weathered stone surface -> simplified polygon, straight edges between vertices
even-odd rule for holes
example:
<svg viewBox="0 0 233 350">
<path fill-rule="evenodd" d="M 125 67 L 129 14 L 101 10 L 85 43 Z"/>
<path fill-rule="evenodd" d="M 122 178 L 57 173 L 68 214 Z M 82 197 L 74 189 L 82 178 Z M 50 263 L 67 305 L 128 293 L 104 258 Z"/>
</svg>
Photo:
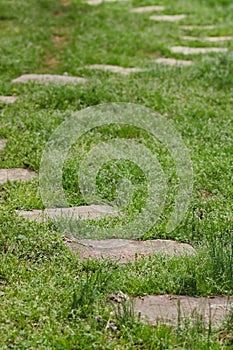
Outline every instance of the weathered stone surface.
<svg viewBox="0 0 233 350">
<path fill-rule="evenodd" d="M 129 0 L 86 0 L 86 3 L 90 5 L 98 5 L 105 2 L 124 2 Z"/>
<path fill-rule="evenodd" d="M 208 328 L 211 317 L 211 323 L 212 327 L 217 327 L 221 324 L 233 305 L 233 297 L 215 296 L 217 297 L 199 297 L 201 298 L 184 296 L 160 295 L 150 295 L 133 299 L 135 315 L 141 314 L 141 322 L 148 322 L 152 325 L 159 323 L 170 325 L 177 326 L 178 322 L 178 315 L 179 311 L 182 322 L 187 316 L 192 322 L 202 319 Z"/>
<path fill-rule="evenodd" d="M 0 184 L 3 184 L 7 182 L 8 181 L 29 181 L 37 176 L 37 174 L 33 171 L 27 169 L 19 168 L 13 168 L 9 169 L 0 169 Z"/>
<path fill-rule="evenodd" d="M 142 72 L 143 70 L 144 69 L 136 68 L 126 68 L 118 66 L 111 65 L 97 64 L 93 64 L 95 65 L 91 65 L 84 67 L 90 69 L 102 70 L 109 71 L 114 73 L 118 73 L 124 75 L 128 75 L 132 73 Z"/>
<path fill-rule="evenodd" d="M 62 84 L 69 83 L 85 83 L 87 80 L 83 78 L 64 75 L 59 75 L 41 74 L 26 74 L 12 80 L 13 83 L 26 83 L 30 81 L 33 81 L 44 84 L 47 83 L 64 83 Z"/>
<path fill-rule="evenodd" d="M 200 37 L 186 36 L 182 36 L 183 39 L 193 41 L 198 41 L 215 42 L 219 42 L 228 41 L 232 40 L 233 37 L 229 36 L 219 37 L 221 36 L 217 37 Z"/>
<path fill-rule="evenodd" d="M 5 148 L 6 144 L 6 140 L 4 139 L 0 139 L 0 152 Z"/>
<path fill-rule="evenodd" d="M 44 210 L 18 211 L 17 212 L 19 215 L 24 217 L 29 220 L 41 222 L 50 219 L 61 218 L 67 219 L 71 219 L 80 218 L 85 220 L 88 219 L 95 219 L 102 218 L 108 216 L 115 216 L 120 214 L 109 206 L 99 205 L 90 205 L 88 206 L 83 206 L 64 208 L 52 208 Z"/>
<path fill-rule="evenodd" d="M 174 22 L 179 21 L 185 18 L 186 16 L 185 14 L 181 14 L 179 15 L 156 15 L 150 16 L 150 19 L 156 21 L 163 21 Z"/>
<path fill-rule="evenodd" d="M 139 7 L 131 9 L 131 12 L 134 13 L 142 13 L 156 11 L 162 11 L 166 8 L 163 6 L 146 6 L 142 7 Z"/>
<path fill-rule="evenodd" d="M 108 258 L 115 259 L 119 260 L 119 263 L 124 264 L 128 261 L 134 261 L 136 254 L 140 259 L 140 257 L 153 255 L 155 253 L 161 253 L 171 255 L 178 254 L 176 255 L 190 254 L 194 254 L 195 252 L 194 248 L 191 245 L 170 240 L 163 240 L 159 239 L 155 240 L 139 241 L 134 240 L 118 239 L 95 240 L 87 239 L 81 239 L 77 242 L 67 241 L 66 243 L 73 252 L 78 252 L 79 256 L 84 259 L 91 258 Z"/>
<path fill-rule="evenodd" d="M 181 28 L 184 29 L 188 30 L 199 29 L 215 29 L 216 27 L 216 25 L 182 25 Z"/>
<path fill-rule="evenodd" d="M 200 54 L 211 53 L 216 52 L 214 53 L 222 52 L 226 52 L 229 50 L 226 48 L 221 48 L 211 47 L 205 48 L 203 47 L 199 48 L 179 46 L 175 46 L 170 48 L 171 52 L 176 53 L 181 53 L 185 55 L 196 54 Z"/>
<path fill-rule="evenodd" d="M 156 63 L 160 63 L 172 66 L 189 66 L 193 64 L 194 63 L 190 60 L 182 60 L 171 58 L 159 58 L 155 60 Z"/>
<path fill-rule="evenodd" d="M 14 103 L 17 99 L 19 97 L 13 96 L 0 96 L 0 102 L 7 104 L 9 104 Z"/>
</svg>

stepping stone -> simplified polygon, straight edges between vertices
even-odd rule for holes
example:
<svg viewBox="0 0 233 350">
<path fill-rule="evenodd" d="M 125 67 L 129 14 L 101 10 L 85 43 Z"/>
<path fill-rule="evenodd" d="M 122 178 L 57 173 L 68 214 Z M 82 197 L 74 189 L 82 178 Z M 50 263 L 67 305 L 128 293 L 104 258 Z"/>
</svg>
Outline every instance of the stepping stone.
<svg viewBox="0 0 233 350">
<path fill-rule="evenodd" d="M 176 66 L 189 66 L 193 64 L 193 62 L 189 60 L 182 60 L 171 58 L 159 58 L 155 60 L 156 63 L 167 64 L 165 65 Z"/>
<path fill-rule="evenodd" d="M 208 328 L 211 321 L 212 327 L 219 327 L 224 320 L 227 314 L 231 311 L 233 304 L 233 297 L 222 296 L 210 297 L 195 297 L 183 296 L 161 295 L 147 295 L 149 296 L 135 298 L 133 301 L 134 305 L 134 311 L 135 315 L 141 314 L 141 321 L 144 323 L 148 322 L 155 327 L 158 323 L 167 325 L 178 326 L 178 310 L 179 310 L 182 323 L 184 324 L 184 320 L 188 317 L 191 322 L 200 321 L 200 316 Z M 178 302 L 180 303 L 180 311 L 179 309 Z"/>
<path fill-rule="evenodd" d="M 181 28 L 184 29 L 188 30 L 199 29 L 214 29 L 217 27 L 214 25 L 182 25 Z"/>
<path fill-rule="evenodd" d="M 163 21 L 174 22 L 179 21 L 185 18 L 186 16 L 185 14 L 181 14 L 179 15 L 160 15 L 150 16 L 150 19 L 156 21 Z"/>
<path fill-rule="evenodd" d="M 145 13 L 153 11 L 162 11 L 166 8 L 163 6 L 145 6 L 143 7 L 139 7 L 131 9 L 131 11 L 129 12 L 136 13 Z"/>
<path fill-rule="evenodd" d="M 221 37 L 200 37 L 186 36 L 182 36 L 182 39 L 193 41 L 201 41 L 212 42 L 216 42 L 229 41 L 233 39 L 233 37 L 229 36 Z"/>
<path fill-rule="evenodd" d="M 25 181 L 23 182 L 29 181 L 34 178 L 37 177 L 37 174 L 33 171 L 27 169 L 19 168 L 12 168 L 10 169 L 0 169 L 0 184 L 3 184 L 7 182 L 8 181 L 12 182 L 13 181 Z"/>
<path fill-rule="evenodd" d="M 93 258 L 98 259 L 103 258 L 118 259 L 120 264 L 125 264 L 129 261 L 133 262 L 136 256 L 140 258 L 144 256 L 148 256 L 152 255 L 156 253 L 161 253 L 170 255 L 170 256 L 175 254 L 179 255 L 190 254 L 188 255 L 195 254 L 195 250 L 191 245 L 170 240 L 163 240 L 159 239 L 155 240 L 139 241 L 134 240 L 118 239 L 95 240 L 87 239 L 81 239 L 77 242 L 67 241 L 66 243 L 73 253 L 78 252 L 79 256 L 83 259 Z"/>
<path fill-rule="evenodd" d="M 185 55 L 196 54 L 200 54 L 211 53 L 216 52 L 214 53 L 222 52 L 226 52 L 229 50 L 226 48 L 214 48 L 216 47 L 203 48 L 205 47 L 199 48 L 179 46 L 173 46 L 175 47 L 171 47 L 171 49 L 170 49 L 172 53 L 181 53 Z"/>
<path fill-rule="evenodd" d="M 0 152 L 5 148 L 6 144 L 6 140 L 4 139 L 0 139 Z"/>
<path fill-rule="evenodd" d="M 132 73 L 135 73 L 144 71 L 143 69 L 137 68 L 126 68 L 118 66 L 111 65 L 93 64 L 95 65 L 86 66 L 85 68 L 91 69 L 102 70 L 109 71 L 114 73 L 118 73 L 124 75 L 128 75 Z"/>
<path fill-rule="evenodd" d="M 87 80 L 83 78 L 78 77 L 74 77 L 65 75 L 59 75 L 41 74 L 26 74 L 12 80 L 13 83 L 26 83 L 30 81 L 34 81 L 40 83 L 85 83 Z"/>
<path fill-rule="evenodd" d="M 18 214 L 31 221 L 35 221 L 40 222 L 45 221 L 49 219 L 54 219 L 62 217 L 66 219 L 79 218 L 84 220 L 89 219 L 97 219 L 102 218 L 108 216 L 114 216 L 119 215 L 119 212 L 114 210 L 110 206 L 98 205 L 91 205 L 87 206 L 83 206 L 64 208 L 53 208 L 42 210 L 21 211 L 17 211 Z"/>
<path fill-rule="evenodd" d="M 13 96 L 0 96 L 0 102 L 7 104 L 9 104 L 14 103 L 17 99 L 19 97 Z"/>
</svg>

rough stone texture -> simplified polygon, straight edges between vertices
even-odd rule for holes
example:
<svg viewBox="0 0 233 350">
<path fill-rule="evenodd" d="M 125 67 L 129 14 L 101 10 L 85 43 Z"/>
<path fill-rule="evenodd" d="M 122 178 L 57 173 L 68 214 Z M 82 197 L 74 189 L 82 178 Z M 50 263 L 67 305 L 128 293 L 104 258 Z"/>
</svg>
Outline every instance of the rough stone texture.
<svg viewBox="0 0 233 350">
<path fill-rule="evenodd" d="M 216 52 L 216 53 L 221 52 L 226 52 L 229 50 L 226 48 L 217 48 L 213 47 L 203 48 L 195 48 L 180 46 L 175 46 L 170 48 L 171 52 L 176 53 L 181 53 L 185 55 L 196 54 L 202 54 Z"/>
<path fill-rule="evenodd" d="M 142 7 L 139 7 L 131 9 L 131 12 L 134 13 L 142 13 L 156 11 L 162 11 L 166 8 L 163 6 L 146 6 Z"/>
<path fill-rule="evenodd" d="M 172 66 L 189 66 L 193 64 L 193 62 L 189 60 L 182 60 L 171 58 L 159 58 L 155 60 L 156 63 L 160 63 Z"/>
<path fill-rule="evenodd" d="M 183 29 L 189 30 L 198 29 L 213 29 L 217 27 L 214 25 L 184 25 L 180 27 Z"/>
<path fill-rule="evenodd" d="M 73 77 L 65 75 L 60 75 L 40 74 L 26 74 L 24 75 L 23 75 L 18 78 L 12 80 L 13 83 L 26 83 L 30 81 L 34 81 L 40 83 L 85 83 L 86 81 L 86 79 L 78 77 Z"/>
<path fill-rule="evenodd" d="M 186 36 L 182 36 L 182 39 L 193 41 L 200 41 L 213 42 L 217 42 L 228 41 L 232 40 L 233 37 L 229 36 L 221 37 L 200 37 Z"/>
<path fill-rule="evenodd" d="M 197 321 L 201 317 L 208 328 L 209 322 L 211 317 L 212 326 L 217 327 L 221 324 L 233 305 L 233 297 L 224 297 L 220 296 L 214 297 L 202 297 L 202 298 L 183 296 L 161 295 L 148 295 L 150 296 L 141 297 L 134 299 L 134 311 L 136 316 L 140 312 L 142 322 L 148 322 L 153 325 L 159 323 L 163 323 L 169 325 L 177 326 L 178 322 L 178 314 L 179 306 L 178 302 L 180 301 L 180 314 L 182 322 L 187 317 L 193 322 Z"/>
<path fill-rule="evenodd" d="M 0 139 L 0 152 L 5 148 L 6 144 L 6 140 L 4 139 Z"/>
<path fill-rule="evenodd" d="M 96 64 L 85 67 L 85 68 L 101 70 L 109 71 L 114 73 L 118 73 L 124 75 L 128 75 L 132 73 L 142 72 L 143 70 L 139 68 L 126 68 L 118 66 L 110 65 L 99 64 Z"/>
<path fill-rule="evenodd" d="M 160 15 L 150 16 L 150 19 L 156 21 L 163 21 L 174 22 L 179 21 L 185 18 L 187 16 L 183 14 L 179 14 L 181 15 Z"/>
<path fill-rule="evenodd" d="M 39 222 L 47 220 L 56 218 L 63 217 L 67 219 L 72 218 L 91 219 L 95 219 L 102 218 L 109 215 L 114 216 L 119 215 L 118 211 L 114 211 L 111 207 L 102 205 L 91 205 L 87 206 L 82 206 L 66 208 L 52 208 L 44 210 L 19 211 L 16 212 L 20 215 L 24 217 L 29 220 L 33 221 L 37 221 Z"/>
<path fill-rule="evenodd" d="M 27 169 L 19 168 L 13 168 L 9 169 L 0 169 L 0 184 L 3 184 L 7 182 L 8 181 L 29 181 L 37 176 L 37 174 L 33 171 Z"/>
<path fill-rule="evenodd" d="M 73 252 L 78 252 L 83 259 L 94 258 L 98 259 L 102 258 L 108 258 L 115 259 L 119 260 L 119 263 L 124 264 L 130 261 L 134 261 L 136 254 L 140 259 L 140 257 L 153 255 L 155 253 L 162 253 L 172 255 L 194 254 L 195 252 L 194 248 L 191 245 L 170 240 L 163 240 L 159 239 L 155 240 L 139 241 L 134 240 L 118 239 L 95 240 L 85 239 L 81 239 L 77 242 L 67 241 L 66 243 Z"/>
<path fill-rule="evenodd" d="M 18 97 L 14 96 L 0 96 L 0 102 L 2 102 L 6 104 L 10 104 L 15 102 L 16 101 Z"/>
</svg>

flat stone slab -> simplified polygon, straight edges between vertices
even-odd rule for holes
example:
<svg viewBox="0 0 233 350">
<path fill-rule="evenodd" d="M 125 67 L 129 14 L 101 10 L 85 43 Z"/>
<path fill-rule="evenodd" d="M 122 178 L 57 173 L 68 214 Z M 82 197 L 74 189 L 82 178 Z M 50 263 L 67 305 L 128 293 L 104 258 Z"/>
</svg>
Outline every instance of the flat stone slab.
<svg viewBox="0 0 233 350">
<path fill-rule="evenodd" d="M 139 7 L 131 9 L 131 11 L 129 12 L 136 13 L 144 13 L 156 11 L 162 11 L 166 8 L 163 6 L 145 6 L 143 7 Z"/>
<path fill-rule="evenodd" d="M 183 325 L 185 318 L 189 318 L 190 322 L 194 322 L 200 320 L 200 316 L 208 328 L 211 316 L 211 323 L 212 327 L 219 327 L 229 312 L 233 305 L 233 297 L 222 296 L 210 297 L 197 297 L 165 295 L 148 295 L 148 296 L 136 298 L 133 300 L 134 306 L 134 311 L 135 315 L 141 314 L 141 321 L 145 323 L 148 322 L 155 327 L 158 323 L 175 326 L 178 326 L 178 318 L 179 302 L 180 304 L 180 315 Z"/>
<path fill-rule="evenodd" d="M 155 60 L 156 63 L 169 65 L 170 66 L 190 66 L 194 63 L 190 60 L 182 60 L 171 58 L 159 58 Z"/>
<path fill-rule="evenodd" d="M 182 25 L 181 28 L 184 29 L 188 30 L 199 29 L 208 29 L 206 30 L 213 29 L 214 29 L 218 26 L 214 25 Z"/>
<path fill-rule="evenodd" d="M 82 259 L 95 258 L 93 259 L 108 258 L 118 260 L 120 264 L 125 264 L 130 261 L 133 262 L 136 256 L 140 258 L 144 256 L 150 256 L 157 253 L 167 254 L 171 256 L 177 254 L 175 255 L 195 254 L 195 250 L 191 245 L 170 240 L 163 240 L 159 239 L 155 240 L 140 241 L 123 239 L 111 239 L 101 240 L 81 239 L 77 242 L 73 242 L 69 240 L 65 242 L 74 253 L 77 252 Z"/>
<path fill-rule="evenodd" d="M 0 139 L 0 152 L 5 148 L 6 144 L 6 140 L 4 139 Z"/>
<path fill-rule="evenodd" d="M 172 53 L 181 53 L 185 55 L 196 54 L 200 54 L 213 53 L 226 52 L 229 50 L 226 48 L 217 48 L 213 47 L 205 48 L 203 47 L 199 48 L 179 46 L 173 46 L 175 47 L 171 47 L 171 49 L 170 49 Z"/>
<path fill-rule="evenodd" d="M 13 181 L 22 181 L 24 182 L 29 181 L 34 178 L 38 176 L 37 175 L 34 171 L 26 169 L 20 168 L 12 168 L 10 169 L 0 169 L 0 184 L 3 184 L 7 182 L 8 181 L 12 182 Z"/>
<path fill-rule="evenodd" d="M 85 68 L 92 69 L 108 71 L 115 73 L 118 73 L 124 75 L 128 75 L 132 73 L 135 73 L 144 71 L 143 69 L 137 68 L 126 68 L 118 66 L 113 65 L 95 64 L 94 65 L 90 65 L 85 67 Z"/>
<path fill-rule="evenodd" d="M 181 14 L 179 15 L 156 15 L 150 16 L 150 19 L 156 21 L 163 21 L 174 22 L 179 21 L 187 17 L 186 16 L 185 14 Z"/>
<path fill-rule="evenodd" d="M 51 208 L 43 210 L 17 211 L 18 214 L 31 221 L 35 221 L 40 222 L 50 219 L 62 218 L 67 219 L 79 219 L 79 218 L 84 220 L 89 219 L 97 219 L 102 218 L 108 216 L 114 216 L 119 215 L 119 212 L 114 210 L 110 206 L 98 205 L 91 205 L 87 206 L 83 206 L 64 208 Z"/>
<path fill-rule="evenodd" d="M 18 97 L 14 96 L 0 96 L 0 102 L 7 104 L 11 104 L 15 102 L 16 101 Z"/>
<path fill-rule="evenodd" d="M 217 37 L 200 37 L 186 36 L 182 36 L 182 39 L 193 41 L 199 41 L 212 42 L 216 42 L 231 41 L 233 38 L 233 37 L 229 36 L 219 37 L 221 36 Z"/>
<path fill-rule="evenodd" d="M 125 2 L 129 0 L 86 0 L 86 3 L 90 5 L 98 5 L 102 3 L 109 2 Z"/>
<path fill-rule="evenodd" d="M 26 83 L 32 81 L 33 81 L 44 84 L 45 83 L 85 83 L 87 80 L 83 78 L 64 75 L 59 75 L 41 74 L 26 74 L 12 80 L 13 83 Z"/>
</svg>

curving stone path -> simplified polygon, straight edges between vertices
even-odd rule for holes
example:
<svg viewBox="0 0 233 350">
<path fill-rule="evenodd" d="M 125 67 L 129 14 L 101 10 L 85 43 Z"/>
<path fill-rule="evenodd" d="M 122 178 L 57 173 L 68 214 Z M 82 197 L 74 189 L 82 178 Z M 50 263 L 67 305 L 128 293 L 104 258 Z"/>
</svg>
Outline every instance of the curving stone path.
<svg viewBox="0 0 233 350">
<path fill-rule="evenodd" d="M 131 11 L 129 12 L 136 13 L 144 13 L 156 11 L 162 11 L 166 8 L 163 6 L 145 6 L 143 7 L 139 7 L 131 9 Z"/>
<path fill-rule="evenodd" d="M 181 14 L 179 15 L 156 15 L 150 16 L 150 19 L 156 21 L 161 21 L 176 22 L 181 20 L 187 17 L 186 16 L 185 14 Z"/>
<path fill-rule="evenodd" d="M 210 297 L 194 297 L 170 295 L 150 295 L 133 299 L 135 317 L 136 316 L 141 313 L 141 321 L 145 323 L 148 322 L 155 327 L 158 323 L 175 326 L 178 326 L 178 317 L 180 316 L 182 324 L 184 324 L 185 318 L 190 320 L 192 323 L 201 319 L 203 320 L 207 327 L 207 329 L 211 321 L 211 327 L 217 327 L 221 325 L 227 315 L 231 311 L 233 304 L 233 297 L 222 296 Z"/>
<path fill-rule="evenodd" d="M 212 42 L 216 42 L 231 41 L 233 38 L 233 37 L 229 36 L 219 37 L 221 36 L 217 37 L 200 37 L 186 36 L 182 36 L 182 39 L 193 41 L 199 41 Z"/>
<path fill-rule="evenodd" d="M 136 257 L 140 258 L 144 256 L 150 256 L 156 253 L 168 254 L 170 256 L 174 255 L 178 255 L 195 254 L 195 250 L 191 245 L 170 240 L 163 240 L 159 239 L 155 240 L 140 241 L 123 239 L 111 239 L 101 240 L 81 239 L 77 242 L 68 240 L 66 243 L 68 246 L 74 253 L 78 252 L 79 256 L 83 259 L 94 258 L 96 259 L 107 258 L 118 260 L 120 264 L 125 264 L 130 261 L 133 262 Z"/>
<path fill-rule="evenodd" d="M 6 146 L 7 141 L 4 139 L 0 139 L 0 153 Z"/>
<path fill-rule="evenodd" d="M 16 101 L 18 97 L 14 96 L 0 96 L 0 102 L 7 104 L 11 104 L 15 102 Z"/>
<path fill-rule="evenodd" d="M 194 63 L 190 60 L 182 60 L 171 58 L 159 58 L 155 60 L 156 63 L 169 65 L 172 66 L 190 66 Z"/>
<path fill-rule="evenodd" d="M 132 73 L 143 72 L 144 70 L 140 68 L 126 68 L 118 66 L 113 65 L 95 64 L 94 65 L 90 65 L 83 68 L 91 69 L 100 70 L 108 71 L 114 73 L 118 73 L 124 75 L 128 75 Z"/>
<path fill-rule="evenodd" d="M 108 216 L 114 216 L 119 215 L 118 211 L 113 210 L 113 208 L 109 206 L 99 205 L 90 205 L 88 206 L 83 206 L 64 208 L 53 208 L 42 210 L 21 211 L 17 211 L 18 214 L 31 221 L 35 221 L 40 222 L 50 219 L 60 218 L 69 219 L 79 218 L 84 220 L 89 219 L 95 219 L 102 218 Z"/>
<path fill-rule="evenodd" d="M 26 169 L 20 168 L 12 168 L 10 169 L 0 169 L 0 184 L 3 184 L 7 182 L 8 181 L 12 182 L 13 181 L 21 181 L 25 182 L 37 177 L 37 175 L 34 171 Z"/>
<path fill-rule="evenodd" d="M 226 48 L 222 48 L 210 47 L 206 48 L 202 47 L 197 48 L 193 47 L 175 46 L 173 47 L 171 47 L 170 50 L 173 53 L 181 53 L 185 55 L 196 54 L 200 54 L 213 53 L 226 52 L 229 50 Z"/>
<path fill-rule="evenodd" d="M 85 83 L 87 80 L 83 78 L 79 77 L 75 77 L 66 75 L 59 75 L 41 74 L 26 74 L 12 80 L 13 83 L 26 83 L 32 81 L 33 81 L 44 84 L 45 83 Z"/>
</svg>

